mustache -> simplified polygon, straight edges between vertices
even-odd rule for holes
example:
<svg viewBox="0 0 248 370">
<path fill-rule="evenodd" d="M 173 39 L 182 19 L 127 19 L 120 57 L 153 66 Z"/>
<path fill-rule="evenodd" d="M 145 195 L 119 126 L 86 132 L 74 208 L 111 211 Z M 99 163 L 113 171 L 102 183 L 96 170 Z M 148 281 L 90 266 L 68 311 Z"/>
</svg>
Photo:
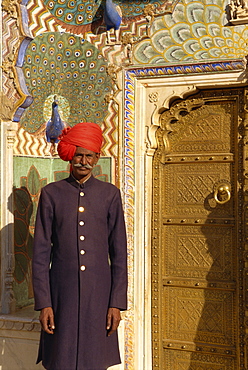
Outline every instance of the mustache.
<svg viewBox="0 0 248 370">
<path fill-rule="evenodd" d="M 74 164 L 73 165 L 73 166 L 78 168 L 82 168 L 82 167 L 87 169 L 91 169 L 94 167 L 88 164 L 83 165 L 80 163 L 76 163 Z"/>
</svg>

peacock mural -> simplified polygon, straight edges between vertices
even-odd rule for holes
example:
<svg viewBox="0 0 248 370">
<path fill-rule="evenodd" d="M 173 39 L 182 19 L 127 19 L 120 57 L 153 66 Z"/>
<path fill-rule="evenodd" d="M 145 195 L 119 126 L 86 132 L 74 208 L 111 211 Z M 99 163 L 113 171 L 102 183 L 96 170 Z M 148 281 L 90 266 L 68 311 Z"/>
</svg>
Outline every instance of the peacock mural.
<svg viewBox="0 0 248 370">
<path fill-rule="evenodd" d="M 105 100 L 105 95 L 110 93 L 112 89 L 112 83 L 110 78 L 107 73 L 107 64 L 102 55 L 96 47 L 81 37 L 67 33 L 53 32 L 48 32 L 36 37 L 29 45 L 27 49 L 23 68 L 26 84 L 29 92 L 34 99 L 33 103 L 25 112 L 20 122 L 21 127 L 32 134 L 40 134 L 45 131 L 46 125 L 51 118 L 55 94 L 56 95 L 57 113 L 66 126 L 72 126 L 80 121 L 92 121 L 98 124 L 102 124 L 107 113 L 107 104 Z"/>
<path fill-rule="evenodd" d="M 53 0 L 43 0 L 44 4 L 46 8 L 56 20 L 56 22 L 68 31 L 72 32 L 75 34 L 79 34 L 83 32 L 97 29 L 97 26 L 104 24 L 103 17 L 105 11 L 111 1 L 107 0 L 84 0 L 80 2 L 73 0 L 61 0 L 57 1 Z M 144 1 L 136 0 L 114 0 L 112 7 L 118 6 L 120 8 L 123 18 L 123 23 L 128 23 L 141 18 L 143 15 L 144 8 L 149 4 L 153 4 L 155 8 L 160 9 L 168 1 L 158 0 L 142 0 Z M 172 1 L 168 3 L 172 4 Z"/>
</svg>

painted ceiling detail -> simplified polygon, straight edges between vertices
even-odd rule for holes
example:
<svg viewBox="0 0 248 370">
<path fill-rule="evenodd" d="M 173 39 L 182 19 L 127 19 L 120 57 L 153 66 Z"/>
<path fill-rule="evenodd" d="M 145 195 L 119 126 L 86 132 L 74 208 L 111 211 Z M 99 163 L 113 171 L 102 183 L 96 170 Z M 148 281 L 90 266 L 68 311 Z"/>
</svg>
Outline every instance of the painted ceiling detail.
<svg viewBox="0 0 248 370">
<path fill-rule="evenodd" d="M 227 27 L 226 12 L 226 6 L 224 0 L 209 0 L 197 1 L 182 0 L 177 5 L 173 13 L 155 19 L 151 28 L 151 35 L 150 39 L 145 39 L 134 46 L 133 59 L 133 64 L 161 64 L 167 62 L 190 62 L 194 60 L 218 59 L 244 57 L 247 53 L 247 47 L 246 42 L 248 35 L 248 27 Z"/>
<path fill-rule="evenodd" d="M 112 84 L 111 79 L 107 73 L 107 65 L 102 55 L 95 46 L 81 38 L 67 33 L 52 32 L 48 32 L 35 38 L 29 45 L 26 52 L 23 70 L 27 87 L 30 94 L 34 99 L 33 104 L 27 108 L 20 122 L 21 127 L 30 133 L 39 133 L 39 130 L 44 130 L 45 125 L 51 116 L 51 104 L 55 94 L 59 104 L 59 112 L 62 119 L 66 125 L 72 126 L 81 121 L 88 120 L 101 124 L 107 112 L 107 104 L 105 100 L 105 95 L 110 93 L 112 89 Z"/>
</svg>

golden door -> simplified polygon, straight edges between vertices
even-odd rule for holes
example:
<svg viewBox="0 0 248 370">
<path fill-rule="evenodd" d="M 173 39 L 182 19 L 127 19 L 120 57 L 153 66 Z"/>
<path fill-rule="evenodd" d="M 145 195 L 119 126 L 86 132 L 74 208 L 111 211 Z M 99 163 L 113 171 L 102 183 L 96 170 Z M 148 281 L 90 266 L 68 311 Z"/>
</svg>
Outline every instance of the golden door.
<svg viewBox="0 0 248 370">
<path fill-rule="evenodd" d="M 238 89 L 206 90 L 182 101 L 175 102 L 169 110 L 164 111 L 161 115 L 160 127 L 157 132 L 158 148 L 154 156 L 153 171 L 152 264 L 152 320 L 153 370 L 234 370 L 247 369 L 245 327 L 245 298 L 246 294 L 244 270 L 246 260 L 243 219 L 244 199 L 243 194 L 245 177 L 243 156 L 247 108 L 244 102 L 246 98 L 246 90 Z"/>
</svg>

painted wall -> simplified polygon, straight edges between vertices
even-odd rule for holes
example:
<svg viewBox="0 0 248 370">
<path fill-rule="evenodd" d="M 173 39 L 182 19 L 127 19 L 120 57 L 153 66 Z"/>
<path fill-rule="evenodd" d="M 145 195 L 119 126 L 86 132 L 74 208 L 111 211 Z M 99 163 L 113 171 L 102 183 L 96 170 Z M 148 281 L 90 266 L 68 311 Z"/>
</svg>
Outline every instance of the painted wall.
<svg viewBox="0 0 248 370">
<path fill-rule="evenodd" d="M 32 240 L 34 228 L 34 219 L 40 188 L 47 183 L 61 178 L 68 170 L 67 165 L 59 159 L 45 135 L 46 126 L 52 116 L 52 103 L 56 95 L 60 117 L 64 126 L 72 126 L 82 120 L 93 120 L 103 128 L 104 144 L 97 174 L 103 181 L 111 181 L 121 188 L 125 201 L 129 254 L 129 310 L 125 319 L 124 329 L 125 369 L 135 369 L 133 348 L 135 335 L 134 313 L 135 258 L 134 231 L 132 217 L 135 195 L 134 189 L 135 147 L 133 140 L 135 129 L 134 104 L 136 79 L 175 76 L 205 74 L 206 78 L 213 72 L 243 68 L 241 61 L 247 54 L 248 24 L 230 25 L 230 0 L 191 0 L 115 1 L 122 11 L 122 22 L 118 35 L 111 31 L 110 38 L 106 38 L 106 26 L 103 16 L 106 4 L 105 0 L 83 0 L 79 7 L 76 1 L 48 1 L 24 0 L 21 5 L 9 0 L 3 3 L 2 46 L 2 72 L 0 120 L 16 122 L 18 127 L 13 145 L 13 183 L 8 185 L 13 187 L 15 262 L 13 287 L 17 308 L 29 305 L 33 301 L 30 280 L 30 264 L 32 256 Z M 6 152 L 1 151 L 1 166 L 6 160 Z M 152 104 L 156 105 L 157 98 L 154 92 L 151 98 Z M 5 183 L 0 183 L 2 194 Z M 5 139 L 1 136 L 1 149 Z M 1 228 L 7 226 L 1 220 Z M 8 211 L 3 207 L 1 213 Z"/>
</svg>

